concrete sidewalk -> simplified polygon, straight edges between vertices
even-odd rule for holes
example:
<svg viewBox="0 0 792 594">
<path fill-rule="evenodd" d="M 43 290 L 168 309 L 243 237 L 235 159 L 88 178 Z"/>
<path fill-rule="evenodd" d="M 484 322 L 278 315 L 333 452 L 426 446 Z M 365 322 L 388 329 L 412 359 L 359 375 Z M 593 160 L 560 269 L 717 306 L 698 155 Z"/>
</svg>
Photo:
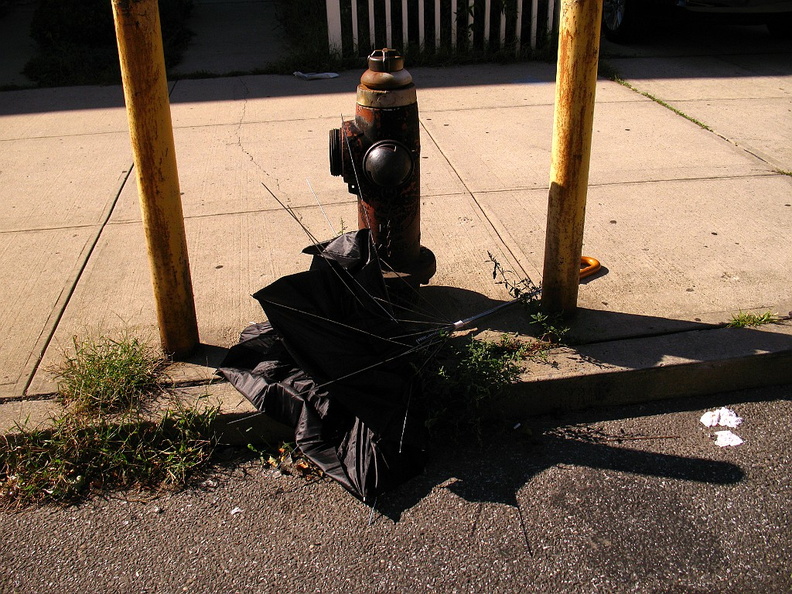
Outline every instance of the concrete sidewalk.
<svg viewBox="0 0 792 594">
<path fill-rule="evenodd" d="M 788 118 L 792 97 L 789 45 L 751 37 L 740 55 L 624 56 L 603 47 L 604 58 L 634 89 L 602 79 L 598 84 L 584 254 L 599 258 L 605 271 L 583 284 L 570 338 L 575 347 L 552 352 L 545 363 L 533 363 L 503 410 L 515 415 L 565 408 L 740 388 L 792 381 L 792 326 L 787 322 L 742 331 L 719 327 L 739 311 L 770 310 L 785 317 L 792 308 L 787 262 L 792 261 L 792 119 Z M 6 419 L 46 416 L 55 383 L 50 371 L 75 336 L 135 331 L 155 340 L 156 324 L 121 87 L 82 87 L 1 92 L 0 162 L 4 207 L 0 224 L 3 271 L 0 364 L 0 396 Z M 315 236 L 328 236 L 355 223 L 355 203 L 340 180 L 329 175 L 326 132 L 353 114 L 358 70 L 335 79 L 307 82 L 288 76 L 243 76 L 174 82 L 172 112 L 201 340 L 206 347 L 191 363 L 173 370 L 177 379 L 209 382 L 221 354 L 246 324 L 263 316 L 249 294 L 284 274 L 306 269 L 303 232 L 262 189 L 263 182 L 298 212 Z M 488 253 L 519 276 L 541 280 L 554 93 L 554 65 L 530 64 L 411 69 L 418 91 L 422 131 L 422 242 L 437 254 L 438 272 L 422 293 L 450 318 L 458 319 L 509 297 L 492 279 Z M 532 332 L 518 313 L 486 320 L 486 329 L 496 332 Z M 249 410 L 227 386 L 213 387 L 232 410 Z M 332 229 L 317 205 L 311 187 L 325 207 Z M 646 96 L 662 99 L 676 112 Z"/>
</svg>

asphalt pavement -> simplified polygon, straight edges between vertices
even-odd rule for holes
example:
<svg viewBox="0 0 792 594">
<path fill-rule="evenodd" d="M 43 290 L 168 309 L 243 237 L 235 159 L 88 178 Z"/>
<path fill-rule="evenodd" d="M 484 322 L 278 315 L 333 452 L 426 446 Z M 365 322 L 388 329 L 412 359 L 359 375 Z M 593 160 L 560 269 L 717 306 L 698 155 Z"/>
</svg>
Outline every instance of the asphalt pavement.
<svg viewBox="0 0 792 594">
<path fill-rule="evenodd" d="M 425 472 L 380 500 L 373 512 L 333 483 L 278 475 L 256 463 L 222 465 L 192 488 L 176 494 L 119 493 L 65 509 L 48 508 L 0 513 L 0 589 L 4 592 L 472 592 L 788 592 L 792 586 L 789 559 L 792 554 L 788 436 L 791 408 L 789 387 L 627 407 L 598 409 L 574 415 L 531 417 L 519 429 L 489 438 L 484 446 L 435 444 Z M 702 413 L 726 405 L 744 420 L 733 432 L 745 441 L 741 446 L 720 448 L 700 420 Z"/>
<path fill-rule="evenodd" d="M 424 474 L 383 500 L 373 512 L 332 484 L 272 475 L 253 463 L 222 467 L 200 487 L 150 500 L 144 495 L 115 496 L 63 510 L 49 508 L 2 514 L 0 588 L 9 592 L 248 591 L 790 591 L 788 432 L 792 389 L 792 326 L 789 321 L 744 330 L 722 327 L 739 311 L 771 311 L 784 318 L 792 308 L 787 262 L 792 260 L 792 47 L 755 26 L 669 33 L 628 48 L 603 43 L 602 61 L 626 83 L 598 81 L 584 254 L 599 258 L 605 269 L 581 286 L 578 315 L 570 322 L 570 345 L 532 364 L 500 408 L 514 429 L 484 445 L 437 446 Z M 17 90 L 0 92 L 0 261 L 6 273 L 0 292 L 0 413 L 5 429 L 17 421 L 44 422 L 52 411 L 55 384 L 51 371 L 74 336 L 135 332 L 154 341 L 156 326 L 121 89 L 116 86 Z M 353 114 L 358 71 L 328 81 L 242 74 L 172 82 L 172 114 L 202 349 L 192 361 L 171 371 L 187 384 L 207 384 L 220 357 L 245 325 L 262 317 L 250 294 L 280 276 L 306 268 L 303 233 L 261 187 L 264 181 L 316 235 L 330 235 L 355 221 L 355 203 L 340 180 L 328 175 L 326 132 Z M 438 273 L 422 291 L 443 314 L 456 319 L 508 298 L 492 280 L 488 253 L 518 275 L 541 279 L 553 106 L 555 66 L 538 63 L 410 69 L 418 89 L 422 142 L 422 242 L 438 256 Z M 703 411 L 729 405 L 743 418 L 740 446 L 719 448 L 699 420 Z M 217 47 L 229 56 L 227 74 L 252 68 L 269 53 L 241 44 Z M 532 333 L 525 320 L 514 314 L 492 318 L 478 331 Z M 252 409 L 226 386 L 210 384 L 226 412 L 243 413 Z M 207 2 L 227 10 L 265 3 Z"/>
</svg>

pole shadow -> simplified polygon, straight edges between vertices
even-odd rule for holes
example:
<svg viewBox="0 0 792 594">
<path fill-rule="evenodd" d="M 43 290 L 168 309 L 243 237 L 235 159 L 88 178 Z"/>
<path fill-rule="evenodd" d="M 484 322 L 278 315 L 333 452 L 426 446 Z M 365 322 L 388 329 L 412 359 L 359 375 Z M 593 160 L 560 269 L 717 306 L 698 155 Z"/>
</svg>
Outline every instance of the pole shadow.
<svg viewBox="0 0 792 594">
<path fill-rule="evenodd" d="M 509 435 L 491 436 L 483 449 L 469 446 L 455 447 L 446 444 L 435 451 L 425 472 L 397 489 L 381 497 L 377 507 L 378 512 L 393 521 L 399 521 L 403 513 L 416 505 L 436 489 L 447 489 L 467 502 L 500 504 L 518 508 L 518 492 L 534 478 L 546 470 L 559 465 L 574 466 L 682 481 L 689 481 L 714 485 L 734 485 L 745 479 L 745 472 L 741 467 L 733 463 L 691 456 L 678 456 L 611 445 L 596 438 L 586 438 L 567 432 L 561 427 L 546 427 L 542 433 L 528 442 Z"/>
</svg>

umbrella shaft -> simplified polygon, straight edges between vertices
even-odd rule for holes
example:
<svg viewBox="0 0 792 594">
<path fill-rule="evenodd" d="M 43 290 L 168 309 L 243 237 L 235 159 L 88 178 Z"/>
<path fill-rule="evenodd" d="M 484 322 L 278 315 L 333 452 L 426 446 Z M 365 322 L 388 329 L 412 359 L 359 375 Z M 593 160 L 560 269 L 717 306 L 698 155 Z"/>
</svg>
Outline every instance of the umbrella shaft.
<svg viewBox="0 0 792 594">
<path fill-rule="evenodd" d="M 522 301 L 522 299 L 518 298 L 507 302 L 502 303 L 496 306 L 472 316 L 458 321 L 452 324 L 449 328 L 452 331 L 457 331 L 465 328 L 479 320 L 494 314 L 518 302 Z"/>
</svg>

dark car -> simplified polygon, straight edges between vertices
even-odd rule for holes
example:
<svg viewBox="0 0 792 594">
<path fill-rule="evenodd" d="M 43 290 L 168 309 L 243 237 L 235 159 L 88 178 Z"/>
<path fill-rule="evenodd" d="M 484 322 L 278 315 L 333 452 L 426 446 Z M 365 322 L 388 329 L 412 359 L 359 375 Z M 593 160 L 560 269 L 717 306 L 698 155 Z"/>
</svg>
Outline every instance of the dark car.
<svg viewBox="0 0 792 594">
<path fill-rule="evenodd" d="M 622 43 L 634 41 L 654 24 L 665 22 L 662 17 L 674 11 L 683 11 L 691 15 L 724 19 L 745 25 L 765 24 L 774 36 L 789 38 L 792 34 L 792 0 L 604 0 L 602 28 L 606 38 L 612 41 Z"/>
</svg>

